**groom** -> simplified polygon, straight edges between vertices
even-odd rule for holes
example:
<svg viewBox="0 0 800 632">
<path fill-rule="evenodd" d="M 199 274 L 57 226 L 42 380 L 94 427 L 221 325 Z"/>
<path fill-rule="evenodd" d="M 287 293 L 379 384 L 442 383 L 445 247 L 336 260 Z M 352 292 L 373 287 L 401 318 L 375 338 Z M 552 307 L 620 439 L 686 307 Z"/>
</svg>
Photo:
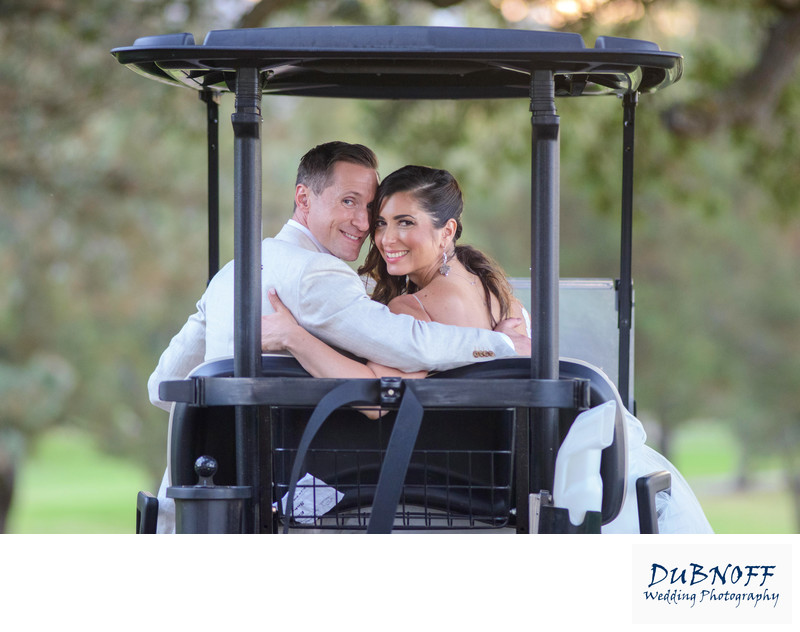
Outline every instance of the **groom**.
<svg viewBox="0 0 800 632">
<path fill-rule="evenodd" d="M 262 288 L 275 287 L 283 302 L 304 328 L 330 345 L 362 358 L 409 372 L 421 370 L 442 370 L 489 359 L 530 354 L 530 340 L 518 335 L 512 338 L 502 333 L 479 329 L 471 329 L 418 321 L 407 315 L 392 314 L 386 306 L 370 300 L 358 275 L 344 261 L 355 261 L 369 232 L 369 209 L 378 185 L 377 159 L 371 150 L 361 145 L 334 141 L 317 146 L 304 155 L 298 168 L 292 217 L 277 235 L 262 242 Z M 160 400 L 157 390 L 161 381 L 183 379 L 202 362 L 219 357 L 232 356 L 234 335 L 233 262 L 229 262 L 214 277 L 197 304 L 197 312 L 191 316 L 163 353 L 147 384 L 151 402 L 169 411 L 170 403 Z M 262 314 L 274 311 L 262 289 Z"/>
</svg>

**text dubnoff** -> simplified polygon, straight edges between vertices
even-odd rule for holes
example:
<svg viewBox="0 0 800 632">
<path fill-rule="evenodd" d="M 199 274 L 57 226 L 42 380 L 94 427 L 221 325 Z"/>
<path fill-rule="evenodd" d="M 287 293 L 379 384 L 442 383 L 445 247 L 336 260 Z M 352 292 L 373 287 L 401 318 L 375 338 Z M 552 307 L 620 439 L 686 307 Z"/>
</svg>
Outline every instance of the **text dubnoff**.
<svg viewBox="0 0 800 632">
<path fill-rule="evenodd" d="M 777 566 L 766 564 L 731 564 L 708 566 L 692 562 L 685 566 L 671 566 L 653 562 L 650 567 L 649 582 L 643 592 L 644 601 L 648 601 L 693 608 L 710 604 L 723 604 L 737 608 L 750 607 L 755 608 L 776 608 L 781 596 L 773 587 L 776 578 Z"/>
</svg>

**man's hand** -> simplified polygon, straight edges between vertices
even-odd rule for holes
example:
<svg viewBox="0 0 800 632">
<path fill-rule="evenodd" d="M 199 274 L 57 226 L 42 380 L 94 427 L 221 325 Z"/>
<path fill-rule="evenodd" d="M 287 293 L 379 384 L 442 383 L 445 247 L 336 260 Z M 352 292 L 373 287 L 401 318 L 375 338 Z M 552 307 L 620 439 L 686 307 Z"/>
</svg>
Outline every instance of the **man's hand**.
<svg viewBox="0 0 800 632">
<path fill-rule="evenodd" d="M 282 302 L 274 289 L 269 289 L 268 296 L 270 303 L 275 311 L 273 313 L 262 316 L 261 344 L 262 352 L 277 351 L 282 351 L 288 348 L 288 339 L 293 330 L 299 326 L 296 320 L 288 309 Z"/>
<path fill-rule="evenodd" d="M 525 334 L 520 332 L 520 328 L 524 331 L 525 324 L 522 318 L 508 318 L 499 322 L 494 328 L 495 331 L 505 334 L 511 339 L 516 351 L 519 356 L 531 356 L 531 339 Z"/>
</svg>

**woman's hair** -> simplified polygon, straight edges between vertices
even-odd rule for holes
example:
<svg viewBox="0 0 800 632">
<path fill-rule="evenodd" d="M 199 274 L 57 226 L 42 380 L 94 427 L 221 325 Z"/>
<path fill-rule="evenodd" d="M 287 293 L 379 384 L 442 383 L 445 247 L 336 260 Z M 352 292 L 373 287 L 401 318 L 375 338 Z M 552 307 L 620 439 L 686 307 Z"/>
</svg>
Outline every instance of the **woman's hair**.
<svg viewBox="0 0 800 632">
<path fill-rule="evenodd" d="M 500 308 L 499 321 L 508 317 L 513 300 L 513 291 L 502 269 L 490 258 L 469 245 L 455 245 L 462 232 L 461 216 L 463 209 L 463 199 L 461 190 L 455 178 L 448 171 L 423 166 L 407 165 L 390 174 L 380 183 L 371 210 L 370 232 L 371 246 L 364 263 L 358 270 L 359 274 L 365 274 L 375 280 L 375 288 L 372 294 L 374 300 L 386 304 L 398 295 L 416 292 L 419 288 L 405 276 L 393 276 L 388 273 L 385 262 L 375 244 L 375 226 L 382 206 L 392 195 L 403 192 L 410 193 L 421 207 L 430 217 L 435 228 L 442 228 L 449 219 L 455 219 L 457 226 L 454 236 L 455 256 L 469 272 L 477 275 L 483 287 L 493 326 L 496 322 L 491 312 L 491 295 L 497 299 Z"/>
</svg>

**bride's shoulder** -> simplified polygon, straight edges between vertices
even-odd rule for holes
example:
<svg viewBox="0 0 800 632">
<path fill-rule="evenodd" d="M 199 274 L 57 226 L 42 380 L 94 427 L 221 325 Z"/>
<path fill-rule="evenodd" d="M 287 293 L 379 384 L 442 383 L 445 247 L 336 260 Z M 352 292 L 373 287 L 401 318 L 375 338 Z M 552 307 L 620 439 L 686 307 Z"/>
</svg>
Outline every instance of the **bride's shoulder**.
<svg viewBox="0 0 800 632">
<path fill-rule="evenodd" d="M 477 314 L 482 308 L 482 296 L 474 296 L 474 289 L 466 285 L 434 281 L 413 296 L 420 300 L 432 320 L 446 324 L 475 327 L 481 326 L 480 321 L 476 320 Z"/>
<path fill-rule="evenodd" d="M 389 310 L 396 314 L 406 314 L 411 316 L 418 320 L 428 321 L 432 320 L 425 307 L 418 297 L 414 294 L 403 294 L 392 299 L 388 304 Z"/>
</svg>

